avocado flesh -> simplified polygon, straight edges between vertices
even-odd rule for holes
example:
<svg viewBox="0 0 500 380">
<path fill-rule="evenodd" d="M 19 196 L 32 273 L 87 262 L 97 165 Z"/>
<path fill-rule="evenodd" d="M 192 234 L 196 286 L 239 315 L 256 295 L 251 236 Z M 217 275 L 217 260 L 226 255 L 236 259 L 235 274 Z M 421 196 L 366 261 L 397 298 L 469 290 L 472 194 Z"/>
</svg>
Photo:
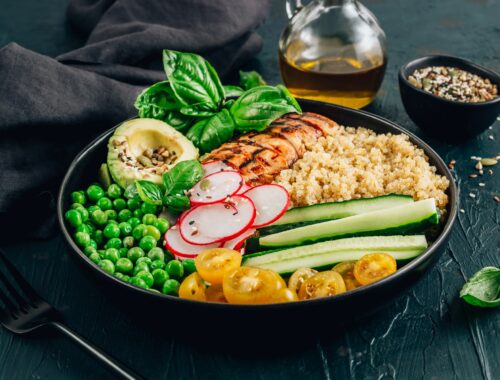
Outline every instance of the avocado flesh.
<svg viewBox="0 0 500 380">
<path fill-rule="evenodd" d="M 148 180 L 160 184 L 162 183 L 162 175 L 180 161 L 198 159 L 198 151 L 191 142 L 185 136 L 163 121 L 146 118 L 138 118 L 126 121 L 119 126 L 109 140 L 107 162 L 109 171 L 114 181 L 124 188 L 138 180 Z M 155 155 L 163 150 L 169 157 L 160 157 L 162 161 L 155 164 L 151 164 L 151 151 Z"/>
</svg>

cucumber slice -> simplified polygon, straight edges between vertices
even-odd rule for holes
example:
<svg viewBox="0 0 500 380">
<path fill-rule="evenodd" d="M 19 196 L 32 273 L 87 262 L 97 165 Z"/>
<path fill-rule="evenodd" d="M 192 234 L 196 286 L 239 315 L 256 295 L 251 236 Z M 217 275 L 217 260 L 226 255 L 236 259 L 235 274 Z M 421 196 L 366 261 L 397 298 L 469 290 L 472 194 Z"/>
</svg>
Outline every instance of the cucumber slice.
<svg viewBox="0 0 500 380">
<path fill-rule="evenodd" d="M 315 222 L 342 218 L 350 216 L 393 207 L 414 202 L 410 195 L 389 194 L 372 198 L 357 199 L 346 201 L 325 203 L 302 207 L 293 208 L 287 211 L 282 217 L 272 224 L 272 226 L 305 222 Z"/>
<path fill-rule="evenodd" d="M 439 218 L 435 204 L 435 200 L 431 198 L 386 209 L 374 211 L 341 219 L 328 221 L 281 232 L 259 238 L 260 247 L 285 247 L 336 239 L 352 236 L 393 235 L 400 234 L 406 234 L 412 232 L 420 232 L 429 226 L 438 224 Z"/>
<path fill-rule="evenodd" d="M 314 255 L 307 257 L 301 257 L 297 259 L 251 265 L 253 266 L 265 269 L 269 269 L 283 275 L 292 273 L 300 268 L 321 268 L 327 266 L 332 266 L 337 263 L 352 260 L 357 260 L 367 254 L 381 252 L 380 250 L 348 250 L 346 251 L 337 251 L 319 255 Z M 406 260 L 411 259 L 419 255 L 425 251 L 425 247 L 424 249 L 420 249 L 396 251 L 390 251 L 386 250 L 382 252 L 392 255 L 396 260 Z M 246 261 L 244 265 L 250 265 Z"/>
<path fill-rule="evenodd" d="M 277 250 L 260 252 L 244 256 L 243 260 L 244 265 L 253 266 L 290 260 L 294 260 L 317 255 L 322 255 L 340 251 L 377 251 L 381 252 L 390 251 L 401 251 L 424 250 L 427 248 L 427 241 L 425 235 L 409 235 L 405 236 L 398 235 L 394 236 L 375 236 L 346 238 L 337 240 L 332 240 L 298 247 L 281 249 Z"/>
</svg>

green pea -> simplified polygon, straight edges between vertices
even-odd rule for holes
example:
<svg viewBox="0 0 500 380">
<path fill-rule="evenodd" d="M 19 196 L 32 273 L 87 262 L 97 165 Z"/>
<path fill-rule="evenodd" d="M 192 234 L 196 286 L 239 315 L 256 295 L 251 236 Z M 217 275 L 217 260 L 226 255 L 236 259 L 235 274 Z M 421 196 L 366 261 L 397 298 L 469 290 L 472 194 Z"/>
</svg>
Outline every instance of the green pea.
<svg viewBox="0 0 500 380">
<path fill-rule="evenodd" d="M 76 209 L 80 214 L 83 222 L 84 222 L 88 221 L 89 217 L 89 213 L 88 210 L 82 207 Z"/>
<path fill-rule="evenodd" d="M 93 205 L 87 208 L 87 209 L 90 215 L 92 215 L 93 212 L 97 210 L 101 210 L 100 209 L 97 205 Z"/>
<path fill-rule="evenodd" d="M 134 266 L 131 260 L 125 257 L 122 257 L 117 260 L 115 265 L 116 271 L 123 273 L 131 273 L 134 267 Z"/>
<path fill-rule="evenodd" d="M 152 260 L 149 257 L 145 256 L 140 258 L 136 261 L 136 265 L 141 263 L 144 262 L 148 264 L 148 266 L 152 264 Z"/>
<path fill-rule="evenodd" d="M 137 241 L 141 239 L 143 236 L 144 231 L 146 227 L 146 226 L 142 224 L 138 224 L 133 230 L 132 235 Z"/>
<path fill-rule="evenodd" d="M 106 249 L 110 248 L 114 248 L 118 249 L 122 247 L 122 243 L 121 239 L 117 238 L 112 238 L 108 240 L 105 246 Z"/>
<path fill-rule="evenodd" d="M 89 245 L 89 246 L 94 248 L 97 249 L 98 247 L 97 242 L 95 240 L 91 239 Z"/>
<path fill-rule="evenodd" d="M 98 249 L 97 251 L 101 259 L 104 258 L 105 250 L 106 249 Z"/>
<path fill-rule="evenodd" d="M 119 272 L 115 272 L 114 275 L 115 277 L 123 281 L 123 276 L 124 276 L 123 274 Z"/>
<path fill-rule="evenodd" d="M 144 214 L 141 209 L 137 209 L 133 211 L 132 215 L 137 218 L 142 219 L 142 218 Z"/>
<path fill-rule="evenodd" d="M 168 273 L 164 270 L 159 268 L 153 270 L 152 275 L 154 279 L 154 285 L 159 288 L 161 288 L 165 282 L 165 281 L 169 279 Z"/>
<path fill-rule="evenodd" d="M 92 212 L 91 217 L 92 222 L 97 225 L 102 226 L 106 224 L 108 219 L 106 214 L 101 210 L 96 210 Z"/>
<path fill-rule="evenodd" d="M 140 263 L 136 263 L 133 270 L 134 275 L 141 271 L 145 271 L 149 272 L 150 270 L 149 266 L 146 262 L 142 262 Z"/>
<path fill-rule="evenodd" d="M 119 225 L 119 229 L 122 236 L 127 236 L 131 235 L 133 229 L 131 225 L 127 222 L 121 222 Z"/>
<path fill-rule="evenodd" d="M 171 278 L 179 279 L 179 280 L 183 277 L 184 273 L 184 268 L 181 262 L 177 260 L 170 260 L 166 265 L 165 269 Z"/>
<path fill-rule="evenodd" d="M 140 219 L 139 219 L 135 217 L 131 217 L 128 221 L 128 223 L 133 227 L 131 228 L 135 228 L 138 225 L 140 224 Z"/>
<path fill-rule="evenodd" d="M 167 279 L 164 283 L 162 289 L 162 293 L 168 295 L 178 295 L 178 291 L 180 286 L 180 284 L 177 280 L 173 279 Z"/>
<path fill-rule="evenodd" d="M 170 224 L 167 219 L 161 218 L 159 217 L 155 223 L 154 224 L 155 227 L 159 230 L 162 235 L 166 233 L 170 226 Z"/>
<path fill-rule="evenodd" d="M 116 221 L 116 220 L 118 216 L 117 212 L 115 210 L 109 209 L 111 210 L 106 210 L 105 213 L 108 218 L 109 221 Z"/>
<path fill-rule="evenodd" d="M 113 199 L 119 198 L 122 194 L 122 190 L 119 185 L 115 184 L 111 184 L 108 188 L 107 191 L 108 196 Z"/>
<path fill-rule="evenodd" d="M 153 285 L 154 281 L 153 275 L 147 271 L 139 271 L 135 276 L 142 279 L 146 282 L 146 284 L 148 287 L 149 288 Z"/>
<path fill-rule="evenodd" d="M 112 201 L 109 198 L 105 197 L 101 197 L 96 203 L 103 211 L 112 209 L 113 203 L 112 205 Z"/>
<path fill-rule="evenodd" d="M 110 224 L 107 224 L 103 231 L 104 236 L 109 239 L 114 238 L 118 238 L 120 235 L 120 229 L 118 225 L 113 223 L 108 223 Z"/>
<path fill-rule="evenodd" d="M 84 205 L 86 201 L 85 195 L 84 195 L 83 191 L 74 191 L 76 192 L 72 192 L 71 197 L 73 203 Z"/>
<path fill-rule="evenodd" d="M 153 214 L 145 214 L 142 219 L 142 223 L 148 225 L 154 225 L 157 220 L 157 217 Z"/>
<path fill-rule="evenodd" d="M 113 206 L 116 211 L 120 211 L 126 208 L 127 206 L 127 205 L 126 201 L 122 198 L 118 198 L 113 200 Z"/>
<path fill-rule="evenodd" d="M 155 227 L 151 225 L 147 225 L 143 232 L 143 236 L 152 236 L 156 241 L 160 240 L 161 236 L 161 234 L 159 230 Z"/>
<path fill-rule="evenodd" d="M 103 189 L 100 186 L 96 185 L 92 185 L 88 187 L 87 191 L 87 195 L 90 200 L 94 202 L 96 202 L 105 195 L 105 193 Z"/>
<path fill-rule="evenodd" d="M 157 206 L 152 204 L 146 203 L 142 203 L 141 207 L 141 211 L 145 214 L 155 214 L 159 211 L 158 210 Z"/>
<path fill-rule="evenodd" d="M 121 257 L 127 257 L 129 248 L 123 247 L 118 249 L 120 256 Z"/>
<path fill-rule="evenodd" d="M 138 247 L 132 247 L 128 252 L 128 258 L 133 262 L 135 262 L 140 258 L 145 256 L 144 250 L 142 248 Z"/>
<path fill-rule="evenodd" d="M 130 210 L 133 211 L 140 208 L 141 206 L 141 204 L 139 200 L 135 198 L 131 199 L 128 199 L 127 201 L 127 205 Z"/>
<path fill-rule="evenodd" d="M 102 245 L 104 241 L 104 236 L 102 231 L 100 230 L 95 230 L 92 235 L 93 240 L 95 240 L 98 245 Z"/>
<path fill-rule="evenodd" d="M 80 226 L 83 222 L 81 214 L 75 209 L 71 209 L 73 210 L 68 210 L 65 215 L 66 220 L 70 223 L 70 225 L 76 228 L 76 227 Z"/>
<path fill-rule="evenodd" d="M 106 250 L 104 256 L 105 259 L 109 260 L 114 263 L 115 263 L 120 259 L 120 255 L 118 249 L 114 248 L 109 248 L 107 249 Z"/>
<path fill-rule="evenodd" d="M 123 275 L 122 279 L 124 282 L 128 282 L 130 281 L 130 277 L 127 275 Z"/>
<path fill-rule="evenodd" d="M 80 224 L 77 228 L 76 226 L 75 232 L 85 232 L 91 234 L 92 232 L 90 228 L 89 229 L 89 225 L 85 224 Z"/>
<path fill-rule="evenodd" d="M 85 255 L 90 257 L 93 253 L 97 253 L 97 249 L 92 246 L 88 245 L 90 246 L 85 247 L 84 252 Z"/>
<path fill-rule="evenodd" d="M 159 260 L 164 261 L 165 257 L 165 256 L 162 249 L 159 247 L 153 247 L 148 253 L 148 257 L 152 260 Z"/>
<path fill-rule="evenodd" d="M 133 247 L 134 245 L 134 238 L 131 236 L 127 236 L 123 238 L 123 246 L 128 249 Z"/>
<path fill-rule="evenodd" d="M 76 209 L 85 208 L 82 204 L 78 203 L 73 203 L 70 207 L 70 209 Z"/>
<path fill-rule="evenodd" d="M 129 283 L 133 285 L 141 288 L 148 289 L 146 282 L 141 278 L 135 277 L 135 276 L 130 278 Z"/>
<path fill-rule="evenodd" d="M 96 264 L 98 264 L 101 260 L 101 258 L 98 252 L 93 252 L 95 253 L 92 253 L 89 257 L 90 260 Z"/>
<path fill-rule="evenodd" d="M 150 267 L 152 270 L 157 269 L 164 269 L 166 265 L 164 261 L 160 260 L 155 260 L 151 263 Z"/>
<path fill-rule="evenodd" d="M 120 222 L 124 222 L 128 221 L 131 217 L 132 215 L 131 211 L 127 209 L 122 209 L 118 214 L 118 219 Z"/>
<path fill-rule="evenodd" d="M 99 267 L 109 274 L 113 274 L 115 270 L 115 268 L 113 262 L 109 260 L 105 259 L 103 260 L 102 260 L 98 263 Z"/>
<path fill-rule="evenodd" d="M 143 237 L 142 237 L 139 243 L 139 246 L 145 251 L 149 251 L 156 246 L 158 240 L 153 237 L 148 235 Z"/>
<path fill-rule="evenodd" d="M 78 245 L 83 248 L 84 248 L 90 245 L 90 241 L 91 239 L 89 234 L 85 232 L 77 232 L 75 235 L 75 240 Z"/>
<path fill-rule="evenodd" d="M 182 263 L 184 269 L 184 273 L 186 274 L 190 274 L 196 272 L 196 270 L 195 261 L 192 259 L 185 259 L 187 260 L 183 260 Z"/>
</svg>

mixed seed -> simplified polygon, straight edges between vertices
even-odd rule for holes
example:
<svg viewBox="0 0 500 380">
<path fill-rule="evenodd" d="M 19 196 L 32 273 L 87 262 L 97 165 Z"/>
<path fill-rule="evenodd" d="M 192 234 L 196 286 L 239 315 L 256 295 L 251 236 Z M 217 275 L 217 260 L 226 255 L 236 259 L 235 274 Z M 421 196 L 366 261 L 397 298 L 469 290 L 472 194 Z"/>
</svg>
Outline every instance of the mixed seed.
<svg viewBox="0 0 500 380">
<path fill-rule="evenodd" d="M 408 81 L 414 86 L 425 91 L 448 100 L 471 103 L 488 101 L 498 97 L 498 90 L 497 85 L 492 83 L 489 79 L 480 77 L 476 75 L 454 67 L 434 66 L 416 70 L 408 77 Z"/>
</svg>

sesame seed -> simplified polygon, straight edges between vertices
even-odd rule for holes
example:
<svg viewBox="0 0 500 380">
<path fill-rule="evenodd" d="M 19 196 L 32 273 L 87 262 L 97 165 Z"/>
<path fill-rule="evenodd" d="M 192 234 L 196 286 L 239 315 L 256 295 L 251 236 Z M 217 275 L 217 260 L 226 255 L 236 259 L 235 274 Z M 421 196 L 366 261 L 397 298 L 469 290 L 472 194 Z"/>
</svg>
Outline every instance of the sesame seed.
<svg viewBox="0 0 500 380">
<path fill-rule="evenodd" d="M 476 195 L 472 193 L 469 193 L 469 197 L 472 198 L 476 198 Z"/>
<path fill-rule="evenodd" d="M 478 183 L 478 186 L 483 187 L 485 186 L 485 183 Z"/>
<path fill-rule="evenodd" d="M 461 213 L 465 213 L 465 210 L 464 209 L 460 209 L 460 210 Z"/>
</svg>

